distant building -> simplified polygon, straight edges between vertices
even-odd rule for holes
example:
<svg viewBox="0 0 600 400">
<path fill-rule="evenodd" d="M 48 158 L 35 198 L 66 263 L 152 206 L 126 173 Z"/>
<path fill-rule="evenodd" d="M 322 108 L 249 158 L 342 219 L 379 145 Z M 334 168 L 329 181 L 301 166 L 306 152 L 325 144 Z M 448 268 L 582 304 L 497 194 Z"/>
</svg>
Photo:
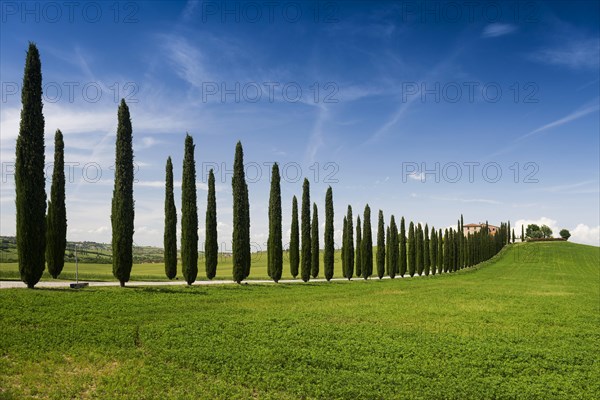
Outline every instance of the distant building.
<svg viewBox="0 0 600 400">
<path fill-rule="evenodd" d="M 481 229 L 485 228 L 486 224 L 481 222 L 477 224 L 472 223 L 470 224 L 465 224 L 463 227 L 463 231 L 464 235 L 471 234 L 473 234 L 480 231 Z M 497 233 L 500 228 L 496 226 L 488 224 L 489 233 L 493 235 Z"/>
</svg>

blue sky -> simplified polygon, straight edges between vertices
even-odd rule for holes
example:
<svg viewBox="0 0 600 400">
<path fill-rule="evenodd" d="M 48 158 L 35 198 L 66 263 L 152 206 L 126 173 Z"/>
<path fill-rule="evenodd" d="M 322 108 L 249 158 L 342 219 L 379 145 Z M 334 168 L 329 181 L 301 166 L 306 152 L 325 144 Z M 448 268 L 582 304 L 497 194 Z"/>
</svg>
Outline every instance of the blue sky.
<svg viewBox="0 0 600 400">
<path fill-rule="evenodd" d="M 275 161 L 281 164 L 284 237 L 289 237 L 292 195 L 300 196 L 303 176 L 311 180 L 311 198 L 319 207 L 319 221 L 324 222 L 324 199 L 327 186 L 333 186 L 337 241 L 347 205 L 352 204 L 355 216 L 369 203 L 375 215 L 382 208 L 388 223 L 390 214 L 443 228 L 454 225 L 462 212 L 467 222 L 510 220 L 514 227 L 533 221 L 550 225 L 556 235 L 561 227 L 570 229 L 575 241 L 599 245 L 600 7 L 597 2 L 326 2 L 151 1 L 145 2 L 81 2 L 73 8 L 61 2 L 2 2 L 0 71 L 2 84 L 0 152 L 2 167 L 0 234 L 13 235 L 15 228 L 13 161 L 20 109 L 20 87 L 28 41 L 34 41 L 40 50 L 44 77 L 47 163 L 52 161 L 54 130 L 61 129 L 66 138 L 68 239 L 110 242 L 110 202 L 118 99 L 124 96 L 131 108 L 137 170 L 134 190 L 136 202 L 135 242 L 140 245 L 162 245 L 164 169 L 167 156 L 173 156 L 175 181 L 180 179 L 185 132 L 190 132 L 196 143 L 200 232 L 202 242 L 208 167 L 216 168 L 220 249 L 231 250 L 231 172 L 236 141 L 243 141 L 251 204 L 251 235 L 255 248 L 263 248 L 267 235 L 267 212 L 270 164 Z M 175 196 L 179 211 L 180 186 Z"/>
</svg>

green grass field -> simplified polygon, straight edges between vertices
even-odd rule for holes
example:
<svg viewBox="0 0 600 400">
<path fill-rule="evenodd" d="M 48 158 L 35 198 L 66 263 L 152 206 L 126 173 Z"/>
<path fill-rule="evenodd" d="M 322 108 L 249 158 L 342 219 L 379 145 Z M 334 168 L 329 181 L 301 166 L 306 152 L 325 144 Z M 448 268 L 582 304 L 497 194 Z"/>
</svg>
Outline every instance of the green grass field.
<svg viewBox="0 0 600 400">
<path fill-rule="evenodd" d="M 55 289 L 1 289 L 0 398 L 121 398 L 290 399 L 294 398 L 355 399 L 427 398 L 432 399 L 541 399 L 594 398 L 599 393 L 600 303 L 600 248 L 567 243 L 530 243 L 513 245 L 494 260 L 471 270 L 427 278 L 325 283 L 126 288 L 89 288 L 78 291 Z"/>
</svg>

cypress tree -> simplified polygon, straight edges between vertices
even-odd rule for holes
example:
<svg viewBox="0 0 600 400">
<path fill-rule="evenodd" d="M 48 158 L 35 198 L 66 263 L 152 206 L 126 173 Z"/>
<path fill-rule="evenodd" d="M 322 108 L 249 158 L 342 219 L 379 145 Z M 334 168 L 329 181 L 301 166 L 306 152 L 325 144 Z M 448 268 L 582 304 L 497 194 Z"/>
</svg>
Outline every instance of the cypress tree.
<svg viewBox="0 0 600 400">
<path fill-rule="evenodd" d="M 20 126 L 16 146 L 15 182 L 16 194 L 16 237 L 20 276 L 22 281 L 27 284 L 27 288 L 33 288 L 40 279 L 45 268 L 46 222 L 46 201 L 44 167 L 45 160 L 44 147 L 44 128 L 45 124 L 42 109 L 42 78 L 40 57 L 36 45 L 30 42 L 26 58 L 21 98 L 22 104 Z"/>
<path fill-rule="evenodd" d="M 430 244 L 429 242 L 430 252 L 429 250 L 430 255 L 429 259 L 430 265 L 430 270 L 432 275 L 435 275 L 437 271 L 437 233 L 434 227 L 432 225 L 430 236 Z"/>
<path fill-rule="evenodd" d="M 176 278 L 177 270 L 177 248 L 176 227 L 177 221 L 176 208 L 174 199 L 173 178 L 173 167 L 171 158 L 169 155 L 166 165 L 165 207 L 164 248 L 165 275 L 170 279 Z"/>
<path fill-rule="evenodd" d="M 362 233 L 362 229 L 360 216 L 357 216 L 356 235 L 356 255 L 355 260 L 356 268 L 356 276 L 361 278 L 362 274 L 362 260 L 361 253 Z"/>
<path fill-rule="evenodd" d="M 386 255 L 385 246 L 385 231 L 384 218 L 382 210 L 379 210 L 378 219 L 377 244 L 376 262 L 377 264 L 377 275 L 380 280 L 385 274 L 385 253 Z"/>
<path fill-rule="evenodd" d="M 198 270 L 198 220 L 197 205 L 196 182 L 196 172 L 194 154 L 195 146 L 193 142 L 193 138 L 186 133 L 182 176 L 181 239 L 181 252 L 182 270 L 183 276 L 189 286 L 196 280 Z"/>
<path fill-rule="evenodd" d="M 437 240 L 437 269 L 439 274 L 443 273 L 444 268 L 444 264 L 443 243 L 443 239 L 442 230 L 441 227 L 438 231 Z"/>
<path fill-rule="evenodd" d="M 399 246 L 399 273 L 402 278 L 405 275 L 407 270 L 407 242 L 405 225 L 405 221 L 404 217 L 401 217 L 400 229 Z"/>
<path fill-rule="evenodd" d="M 389 277 L 390 273 L 391 263 L 390 257 L 391 253 L 390 242 L 391 241 L 390 236 L 390 226 L 388 225 L 386 229 L 385 246 L 385 272 Z"/>
<path fill-rule="evenodd" d="M 280 280 L 282 275 L 283 263 L 282 225 L 282 211 L 281 202 L 280 175 L 278 163 L 274 163 L 272 168 L 271 179 L 271 186 L 269 204 L 269 234 L 267 247 L 268 259 L 267 258 L 269 275 L 276 283 Z"/>
<path fill-rule="evenodd" d="M 415 241 L 416 245 L 416 272 L 419 276 L 423 274 L 423 247 L 424 249 L 423 240 L 423 232 L 422 227 L 420 223 L 418 223 L 415 231 L 416 239 Z"/>
<path fill-rule="evenodd" d="M 443 248 L 443 254 L 444 272 L 447 273 L 449 272 L 450 260 L 450 245 L 449 234 L 448 229 L 445 229 L 444 233 Z"/>
<path fill-rule="evenodd" d="M 311 274 L 313 278 L 317 278 L 319 274 L 320 265 L 319 264 L 320 260 L 319 259 L 320 255 L 319 246 L 320 248 L 319 239 L 318 214 L 318 209 L 316 203 L 313 203 L 313 215 L 311 225 L 311 243 L 312 247 L 311 252 Z"/>
<path fill-rule="evenodd" d="M 334 211 L 332 190 L 331 186 L 329 186 L 326 193 L 325 206 L 325 222 L 324 245 L 324 269 L 325 277 L 328 281 L 333 277 L 334 271 Z"/>
<path fill-rule="evenodd" d="M 346 275 L 344 276 L 350 280 L 352 278 L 354 270 L 354 254 L 355 248 L 354 250 L 353 217 L 352 209 L 351 205 L 348 205 L 347 213 L 346 218 L 347 221 L 346 236 L 345 261 Z"/>
<path fill-rule="evenodd" d="M 429 231 L 428 224 L 426 224 L 424 230 L 424 239 L 423 260 L 424 272 L 426 276 L 428 276 L 430 272 L 430 246 Z"/>
<path fill-rule="evenodd" d="M 514 245 L 515 241 L 515 236 L 514 227 L 512 230 L 512 242 Z"/>
<path fill-rule="evenodd" d="M 347 218 L 345 215 L 343 220 L 342 241 L 341 257 L 342 265 L 342 273 L 344 278 L 348 277 L 347 276 L 346 260 L 347 244 Z"/>
<path fill-rule="evenodd" d="M 312 246 L 311 243 L 310 194 L 310 188 L 308 179 L 305 178 L 303 184 L 303 190 L 301 214 L 301 233 L 302 239 L 301 246 L 301 277 L 304 282 L 309 281 L 310 277 L 312 260 L 311 253 Z"/>
<path fill-rule="evenodd" d="M 218 245 L 217 222 L 217 211 L 216 200 L 215 179 L 213 169 L 210 169 L 209 173 L 208 186 L 207 206 L 205 224 L 205 265 L 206 275 L 209 280 L 215 278 L 218 261 Z"/>
<path fill-rule="evenodd" d="M 521 241 L 522 243 L 525 239 L 523 238 L 525 238 L 524 231 L 524 225 L 522 225 L 521 230 Z"/>
<path fill-rule="evenodd" d="M 298 210 L 298 204 L 296 196 L 293 196 L 292 205 L 292 215 L 291 232 L 289 253 L 290 263 L 290 273 L 295 280 L 298 275 L 300 261 L 299 242 L 299 233 Z"/>
<path fill-rule="evenodd" d="M 365 280 L 372 275 L 373 271 L 373 245 L 372 238 L 371 221 L 370 208 L 368 204 L 365 207 L 363 219 L 363 232 L 361 244 L 362 271 L 362 275 Z"/>
<path fill-rule="evenodd" d="M 390 262 L 388 274 L 393 280 L 398 272 L 398 230 L 397 226 L 395 222 L 395 217 L 392 215 L 391 217 L 389 230 L 390 229 L 389 247 L 388 256 Z"/>
<path fill-rule="evenodd" d="M 416 269 L 416 247 L 415 228 L 412 220 L 409 225 L 408 242 L 408 268 L 409 274 L 412 278 L 414 276 Z"/>
<path fill-rule="evenodd" d="M 125 282 L 129 281 L 133 260 L 134 209 L 133 190 L 134 169 L 133 162 L 132 135 L 132 128 L 129 109 L 123 98 L 118 109 L 118 122 L 116 142 L 116 153 L 111 218 L 112 230 L 113 274 L 119 281 L 121 286 L 124 286 Z"/>
<path fill-rule="evenodd" d="M 250 267 L 250 224 L 249 213 L 248 190 L 245 178 L 242 143 L 239 140 L 236 145 L 232 182 L 233 206 L 233 226 L 232 243 L 233 281 L 239 283 L 249 275 Z"/>
<path fill-rule="evenodd" d="M 505 244 L 510 244 L 511 240 L 511 230 L 510 221 L 508 221 L 508 224 L 506 230 L 506 240 Z"/>
<path fill-rule="evenodd" d="M 65 198 L 64 152 L 63 134 L 58 129 L 55 134 L 54 161 L 50 200 L 48 207 L 47 225 L 46 237 L 47 241 L 46 248 L 46 257 L 48 265 L 48 271 L 53 278 L 57 278 L 60 274 L 64 266 L 64 258 L 67 241 L 66 239 L 67 229 L 67 224 Z"/>
</svg>

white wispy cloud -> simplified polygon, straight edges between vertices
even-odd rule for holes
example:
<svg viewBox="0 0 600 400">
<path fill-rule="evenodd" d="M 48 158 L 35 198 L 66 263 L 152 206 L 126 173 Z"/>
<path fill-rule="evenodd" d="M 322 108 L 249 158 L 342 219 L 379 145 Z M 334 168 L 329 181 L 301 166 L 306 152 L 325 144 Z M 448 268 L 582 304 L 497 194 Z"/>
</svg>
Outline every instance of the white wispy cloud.
<svg viewBox="0 0 600 400">
<path fill-rule="evenodd" d="M 571 39 L 565 43 L 541 49 L 531 54 L 529 58 L 538 62 L 566 67 L 573 69 L 595 69 L 599 68 L 600 60 L 600 41 L 597 37 L 584 39 Z"/>
<path fill-rule="evenodd" d="M 515 32 L 517 28 L 511 24 L 497 23 L 492 23 L 487 25 L 484 29 L 482 33 L 482 37 L 487 38 L 499 37 Z"/>
<path fill-rule="evenodd" d="M 563 117 L 539 127 L 520 137 L 516 140 L 521 140 L 534 135 L 538 134 L 547 130 L 555 128 L 573 121 L 581 118 L 589 114 L 596 112 L 600 109 L 600 106 L 597 102 L 596 104 L 588 105 L 581 108 Z"/>
</svg>

